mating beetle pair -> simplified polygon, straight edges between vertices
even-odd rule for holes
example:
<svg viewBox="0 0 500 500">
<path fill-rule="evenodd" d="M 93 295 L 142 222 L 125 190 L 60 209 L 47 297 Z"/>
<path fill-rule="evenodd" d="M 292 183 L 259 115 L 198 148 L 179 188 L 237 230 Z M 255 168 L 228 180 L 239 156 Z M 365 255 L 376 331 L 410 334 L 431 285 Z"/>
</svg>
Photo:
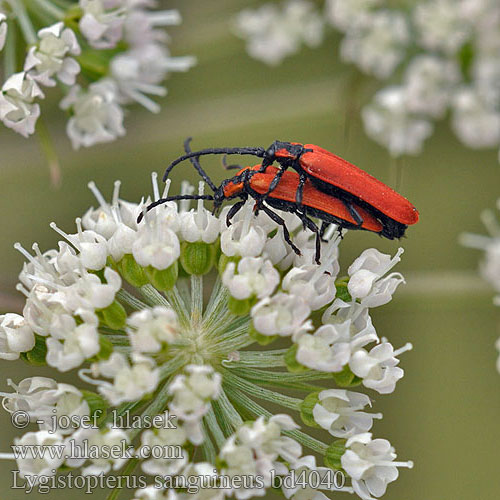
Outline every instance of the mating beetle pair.
<svg viewBox="0 0 500 500">
<path fill-rule="evenodd" d="M 261 210 L 283 227 L 285 238 L 297 254 L 299 251 L 293 244 L 283 219 L 268 207 L 295 213 L 309 229 L 316 233 L 316 261 L 319 262 L 321 236 L 328 225 L 335 222 L 340 228 L 359 229 L 374 232 L 389 239 L 399 238 L 403 236 L 408 225 L 418 222 L 418 212 L 408 200 L 377 179 L 343 159 L 315 145 L 275 141 L 269 148 L 215 148 L 193 152 L 189 150 L 189 138 L 185 143 L 186 154 L 173 161 L 166 171 L 163 179 L 166 180 L 173 167 L 189 158 L 200 175 L 213 191 L 214 195 L 184 195 L 168 197 L 151 204 L 148 209 L 168 201 L 184 199 L 205 199 L 214 201 L 215 212 L 226 199 L 241 198 L 227 214 L 228 224 L 250 195 L 256 202 L 256 211 Z M 199 157 L 212 154 L 229 154 L 252 155 L 263 159 L 260 165 L 242 168 L 233 178 L 227 179 L 217 188 L 199 164 Z M 323 223 L 320 230 L 310 217 L 320 219 Z M 278 168 L 271 166 L 275 161 L 279 164 Z M 292 167 L 296 172 L 286 171 Z"/>
</svg>

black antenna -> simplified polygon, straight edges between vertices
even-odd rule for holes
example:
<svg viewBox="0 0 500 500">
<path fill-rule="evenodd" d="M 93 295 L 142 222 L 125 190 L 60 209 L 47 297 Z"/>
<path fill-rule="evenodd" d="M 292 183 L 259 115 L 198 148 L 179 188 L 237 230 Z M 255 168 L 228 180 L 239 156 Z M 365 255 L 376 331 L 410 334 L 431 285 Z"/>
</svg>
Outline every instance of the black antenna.
<svg viewBox="0 0 500 500">
<path fill-rule="evenodd" d="M 251 155 L 264 158 L 266 150 L 264 148 L 256 147 L 245 147 L 243 148 L 217 148 L 207 149 L 195 152 L 191 152 L 180 157 L 173 161 L 167 168 L 163 177 L 163 181 L 165 182 L 174 166 L 183 161 L 190 158 L 195 158 L 201 156 L 215 154 L 228 154 Z"/>
<path fill-rule="evenodd" d="M 208 175 L 203 169 L 199 161 L 199 156 L 190 157 L 190 161 L 203 179 L 209 186 L 214 193 L 217 189 L 217 188 Z M 188 137 L 184 142 L 184 148 L 187 155 L 192 153 L 190 146 L 190 142 L 192 141 L 192 137 Z M 165 181 L 165 176 L 163 180 Z"/>
<path fill-rule="evenodd" d="M 224 169 L 229 170 L 234 170 L 236 169 L 241 170 L 243 167 L 241 165 L 235 164 L 228 164 L 227 161 L 227 155 L 224 155 L 222 159 L 222 165 Z"/>
<path fill-rule="evenodd" d="M 157 206 L 164 204 L 170 201 L 191 200 L 209 200 L 213 201 L 214 197 L 211 195 L 176 195 L 160 199 L 152 203 L 146 207 L 146 212 L 148 212 Z M 140 223 L 144 217 L 144 211 L 137 217 L 137 223 Z"/>
</svg>

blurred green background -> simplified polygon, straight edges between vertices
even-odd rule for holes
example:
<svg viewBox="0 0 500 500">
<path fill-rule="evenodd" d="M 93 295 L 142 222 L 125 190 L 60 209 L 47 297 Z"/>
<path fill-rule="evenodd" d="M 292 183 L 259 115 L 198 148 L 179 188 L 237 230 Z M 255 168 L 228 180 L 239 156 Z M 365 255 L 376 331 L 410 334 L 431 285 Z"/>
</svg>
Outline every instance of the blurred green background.
<svg viewBox="0 0 500 500">
<path fill-rule="evenodd" d="M 162 172 L 170 160 L 182 153 L 182 142 L 188 135 L 194 136 L 193 147 L 268 145 L 275 139 L 316 143 L 352 161 L 385 182 L 395 186 L 395 168 L 387 153 L 365 136 L 357 110 L 375 89 L 374 83 L 338 61 L 338 37 L 330 33 L 321 49 L 305 49 L 274 70 L 246 56 L 243 42 L 231 34 L 230 19 L 240 8 L 260 3 L 237 0 L 194 1 L 167 1 L 167 7 L 178 7 L 184 16 L 183 26 L 171 30 L 173 55 L 196 54 L 199 64 L 186 74 L 175 74 L 167 83 L 169 93 L 158 116 L 135 108 L 126 118 L 127 137 L 114 143 L 76 152 L 71 150 L 60 112 L 46 102 L 42 110 L 53 134 L 61 160 L 63 172 L 62 190 L 51 189 L 45 161 L 34 139 L 27 141 L 2 127 L 0 134 L 0 209 L 1 217 L 0 262 L 0 312 L 19 311 L 23 302 L 14 287 L 23 260 L 11 245 L 18 240 L 28 249 L 37 240 L 43 250 L 53 247 L 59 238 L 47 225 L 52 221 L 71 233 L 75 219 L 96 203 L 86 184 L 93 179 L 109 199 L 114 179 L 122 179 L 122 197 L 133 201 L 150 192 L 150 171 Z M 373 393 L 375 411 L 383 411 L 384 419 L 375 423 L 374 435 L 390 439 L 401 460 L 414 459 L 414 470 L 402 470 L 400 479 L 389 486 L 385 500 L 495 500 L 499 498 L 500 376 L 495 369 L 499 311 L 492 304 L 492 292 L 476 275 L 479 253 L 459 246 L 457 240 L 461 231 L 484 232 L 478 214 L 486 207 L 493 208 L 500 191 L 500 170 L 496 152 L 478 152 L 464 149 L 443 121 L 419 158 L 405 159 L 399 190 L 419 208 L 421 220 L 400 244 L 406 249 L 398 269 L 407 278 L 407 285 L 399 289 L 392 303 L 372 312 L 379 336 L 386 336 L 396 348 L 411 340 L 415 350 L 403 355 L 401 365 L 407 373 L 393 394 L 384 396 Z M 393 254 L 399 245 L 368 234 L 350 232 L 341 245 L 343 269 L 364 249 L 371 246 Z M 33 374 L 56 375 L 51 369 L 34 370 L 23 363 L 0 363 L 0 389 L 5 390 L 8 376 L 16 381 Z M 15 500 L 25 497 L 22 490 L 10 490 L 12 462 L 1 461 L 0 466 L 0 499 Z M 5 411 L 0 414 L 0 451 L 7 451 L 15 432 Z M 198 180 L 187 162 L 175 171 L 173 192 L 179 189 L 180 179 Z M 216 183 L 226 176 L 217 157 L 204 162 Z M 52 491 L 49 498 L 84 497 L 78 490 Z M 105 492 L 95 491 L 96 498 L 104 498 Z"/>
</svg>

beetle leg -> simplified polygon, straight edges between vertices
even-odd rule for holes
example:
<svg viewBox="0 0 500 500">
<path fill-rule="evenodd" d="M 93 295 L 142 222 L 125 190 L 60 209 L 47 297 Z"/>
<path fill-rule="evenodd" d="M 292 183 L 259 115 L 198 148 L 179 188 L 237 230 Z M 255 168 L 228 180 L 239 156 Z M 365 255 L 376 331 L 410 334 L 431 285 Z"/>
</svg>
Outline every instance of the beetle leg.
<svg viewBox="0 0 500 500">
<path fill-rule="evenodd" d="M 243 199 L 234 204 L 230 209 L 227 214 L 226 219 L 226 224 L 228 227 L 232 224 L 231 220 L 244 205 L 246 203 L 246 199 Z"/>
<path fill-rule="evenodd" d="M 277 186 L 287 168 L 287 167 L 280 166 L 275 176 L 271 182 L 267 191 L 263 196 L 265 200 L 268 196 Z"/>
<path fill-rule="evenodd" d="M 263 209 L 263 202 L 264 196 L 253 192 L 250 182 L 251 179 L 256 172 L 247 170 L 241 174 L 243 183 L 247 193 L 254 199 L 255 203 L 253 208 L 254 214 L 257 218 L 261 209 Z"/>
<path fill-rule="evenodd" d="M 303 173 L 301 173 L 299 179 L 299 184 L 296 193 L 296 202 L 298 206 L 299 209 L 302 209 L 303 191 L 305 183 L 307 179 L 307 176 Z"/>
<path fill-rule="evenodd" d="M 262 204 L 257 201 L 256 202 L 253 209 L 254 211 L 254 215 L 257 217 L 259 214 L 262 207 Z"/>
<path fill-rule="evenodd" d="M 342 200 L 344 204 L 353 218 L 357 225 L 357 226 L 361 226 L 362 225 L 364 220 L 363 219 L 351 203 L 347 201 L 343 200 Z"/>
<path fill-rule="evenodd" d="M 295 253 L 300 256 L 302 255 L 299 249 L 293 243 L 291 239 L 290 234 L 286 225 L 285 221 L 278 215 L 263 204 L 260 207 L 272 220 L 278 224 L 283 227 L 284 237 L 285 240 L 290 246 Z"/>
<path fill-rule="evenodd" d="M 320 264 L 321 248 L 321 239 L 320 230 L 314 222 L 304 213 L 296 213 L 302 221 L 305 226 L 315 233 L 316 237 L 315 242 L 316 249 L 315 256 L 315 260 L 316 264 Z"/>
</svg>

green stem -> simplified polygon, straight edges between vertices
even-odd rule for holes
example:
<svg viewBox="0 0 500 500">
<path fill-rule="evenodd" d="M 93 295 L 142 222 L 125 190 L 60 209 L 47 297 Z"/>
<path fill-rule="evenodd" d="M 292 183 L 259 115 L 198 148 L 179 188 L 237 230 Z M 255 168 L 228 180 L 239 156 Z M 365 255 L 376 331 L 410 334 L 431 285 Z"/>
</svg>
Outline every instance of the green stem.
<svg viewBox="0 0 500 500">
<path fill-rule="evenodd" d="M 4 69 L 5 73 L 4 78 L 6 79 L 10 76 L 16 72 L 16 35 L 17 35 L 15 27 L 12 22 L 13 21 L 7 20 L 7 28 L 8 32 L 4 49 Z"/>
<path fill-rule="evenodd" d="M 284 395 L 258 386 L 246 380 L 236 376 L 227 370 L 224 370 L 223 376 L 228 385 L 239 391 L 243 391 L 260 399 L 271 402 L 296 411 L 300 411 L 300 406 L 303 400 Z"/>
<path fill-rule="evenodd" d="M 149 284 L 143 286 L 139 289 L 141 294 L 146 301 L 149 306 L 155 306 L 159 305 L 163 306 L 170 307 L 170 305 L 166 298 L 151 285 Z"/>
<path fill-rule="evenodd" d="M 172 290 L 165 292 L 165 296 L 168 302 L 171 306 L 176 312 L 178 316 L 179 321 L 183 327 L 187 327 L 190 323 L 190 314 L 183 299 L 182 298 L 176 286 Z"/>
<path fill-rule="evenodd" d="M 21 0 L 7 0 L 10 5 L 19 25 L 22 33 L 25 40 L 28 45 L 35 45 L 37 42 L 37 37 L 35 29 L 32 24 L 28 14 L 24 5 Z"/>
<path fill-rule="evenodd" d="M 207 307 L 203 321 L 203 328 L 207 331 L 211 332 L 211 335 L 217 335 L 216 330 L 225 324 L 227 324 L 227 319 L 233 316 L 229 311 L 227 306 L 228 302 L 229 293 L 226 287 L 220 285 L 212 295 L 212 297 Z"/>
<path fill-rule="evenodd" d="M 358 106 L 360 89 L 363 77 L 362 76 L 357 69 L 352 69 L 348 77 L 345 104 L 344 131 L 344 147 L 346 150 L 350 147 L 351 135 L 354 122 L 358 113 Z"/>
<path fill-rule="evenodd" d="M 205 460 L 210 463 L 215 463 L 217 455 L 215 447 L 211 439 L 208 430 L 206 421 L 202 421 L 202 426 L 204 438 L 203 442 L 201 446 L 204 456 Z"/>
<path fill-rule="evenodd" d="M 222 341 L 224 339 L 235 336 L 235 330 L 239 329 L 243 325 L 248 332 L 249 321 L 249 317 L 237 317 L 227 310 L 225 315 L 221 317 L 219 321 L 207 324 L 202 328 L 206 331 L 209 338 L 217 339 L 217 343 Z"/>
<path fill-rule="evenodd" d="M 266 351 L 243 351 L 239 353 L 240 357 L 239 361 L 227 361 L 223 363 L 225 367 L 231 368 L 248 367 L 259 367 L 263 368 L 270 367 L 281 367 L 286 366 L 284 359 L 284 355 L 287 351 L 287 349 L 278 349 L 280 350 Z"/>
<path fill-rule="evenodd" d="M 191 321 L 193 325 L 197 325 L 201 322 L 203 313 L 203 276 L 191 275 Z"/>
<path fill-rule="evenodd" d="M 122 345 L 114 345 L 113 351 L 129 356 L 132 352 L 132 348 L 130 346 Z"/>
<path fill-rule="evenodd" d="M 247 329 L 240 329 L 238 335 L 233 335 L 218 343 L 213 352 L 220 354 L 237 351 L 255 343 L 256 342 L 247 335 Z"/>
<path fill-rule="evenodd" d="M 118 417 L 128 412 L 130 412 L 141 406 L 145 402 L 141 401 L 136 401 L 132 402 L 128 402 L 124 403 L 118 407 L 108 413 L 105 419 L 99 426 L 101 428 L 105 428 L 107 424 L 112 423 L 115 415 Z"/>
<path fill-rule="evenodd" d="M 328 448 L 328 445 L 298 430 L 291 430 L 289 431 L 283 431 L 283 435 L 284 434 L 297 440 L 298 442 L 312 450 L 323 455 L 325 454 Z"/>
<path fill-rule="evenodd" d="M 326 389 L 325 387 L 317 385 L 300 382 L 283 382 L 278 384 L 273 382 L 261 380 L 262 385 L 276 388 L 292 390 L 298 391 L 302 391 L 308 393 L 315 392 L 319 392 Z"/>
<path fill-rule="evenodd" d="M 166 406 L 167 401 L 170 395 L 169 392 L 169 385 L 170 380 L 166 380 L 165 382 L 156 395 L 154 399 L 151 403 L 141 414 L 141 421 L 145 421 L 148 420 L 144 417 L 149 417 L 163 412 Z M 132 440 L 136 435 L 142 431 L 142 428 L 129 429 L 128 434 Z"/>
<path fill-rule="evenodd" d="M 46 0 L 31 0 L 34 2 L 45 12 L 51 16 L 57 21 L 63 20 L 65 14 L 64 10 L 61 9 L 54 4 Z"/>
<path fill-rule="evenodd" d="M 310 380 L 314 381 L 323 379 L 332 380 L 332 375 L 324 372 L 315 372 L 293 373 L 276 371 L 274 372 L 249 368 L 245 366 L 234 366 L 233 362 L 224 359 L 221 364 L 228 369 L 234 374 L 242 378 L 257 382 L 261 385 L 284 389 L 303 391 L 308 393 L 325 390 L 325 387 L 307 383 Z"/>
<path fill-rule="evenodd" d="M 185 304 L 190 304 L 191 302 L 191 293 L 190 282 L 186 279 L 178 279 L 175 286 L 176 286 L 180 296 Z"/>
<path fill-rule="evenodd" d="M 120 335 L 123 337 L 127 335 L 125 331 L 118 329 L 113 329 L 109 327 L 102 325 L 103 326 L 99 326 L 99 332 L 106 335 Z"/>
<path fill-rule="evenodd" d="M 130 342 L 127 336 L 122 335 L 106 334 L 105 333 L 105 338 L 111 342 L 114 346 L 125 346 L 130 347 Z"/>
<path fill-rule="evenodd" d="M 94 56 L 94 52 L 85 52 L 76 58 L 82 69 L 84 71 L 90 74 L 97 79 L 104 76 L 108 73 L 108 69 L 107 65 Z"/>
<path fill-rule="evenodd" d="M 215 307 L 220 303 L 220 296 L 222 292 L 223 287 L 222 286 L 222 282 L 219 275 L 212 289 L 212 292 L 204 313 L 204 322 L 209 319 L 213 312 Z"/>
<path fill-rule="evenodd" d="M 147 304 L 146 304 L 124 289 L 120 289 L 117 293 L 117 298 L 132 308 L 136 310 L 141 310 L 147 308 Z"/>
<path fill-rule="evenodd" d="M 214 411 L 215 416 L 220 426 L 223 433 L 226 438 L 230 436 L 233 432 L 233 428 L 230 423 L 228 419 L 222 410 L 221 405 L 218 399 L 212 401 L 212 407 Z M 227 397 L 224 393 L 224 395 L 227 400 Z"/>
<path fill-rule="evenodd" d="M 248 335 L 249 321 L 247 317 L 239 318 L 233 318 L 233 322 L 226 323 L 224 330 L 218 330 L 216 336 L 212 330 L 207 336 L 216 339 L 213 349 L 213 352 L 223 356 L 225 353 L 236 351 L 254 343 L 254 340 Z"/>
<path fill-rule="evenodd" d="M 185 365 L 186 362 L 181 356 L 177 356 L 164 363 L 160 367 L 160 380 L 164 380 L 164 379 L 178 370 Z"/>
<path fill-rule="evenodd" d="M 45 155 L 48 164 L 52 186 L 56 188 L 60 187 L 61 183 L 61 172 L 59 160 L 56 149 L 51 138 L 49 131 L 42 117 L 38 118 L 36 130 L 40 145 Z"/>
<path fill-rule="evenodd" d="M 217 316 L 213 316 L 210 321 L 204 322 L 203 327 L 209 334 L 213 338 L 218 338 L 222 332 L 229 330 L 228 326 L 235 318 L 234 314 L 230 312 L 227 308 L 227 304 L 223 303 L 224 311 Z"/>
<path fill-rule="evenodd" d="M 330 380 L 333 378 L 331 373 L 315 371 L 309 371 L 300 373 L 280 372 L 274 372 L 246 367 L 244 368 L 231 367 L 231 372 L 245 379 L 259 380 L 275 382 L 278 386 L 281 381 L 286 382 L 312 381 L 329 379 Z"/>
<path fill-rule="evenodd" d="M 273 414 L 253 401 L 245 395 L 240 392 L 235 391 L 229 388 L 227 392 L 232 399 L 243 406 L 257 417 L 262 416 L 269 418 L 273 416 Z M 294 430 L 290 431 L 283 431 L 283 434 L 293 438 L 303 445 L 314 451 L 324 455 L 328 447 L 326 444 L 298 430 Z"/>
<path fill-rule="evenodd" d="M 225 417 L 224 421 L 230 425 L 234 429 L 236 429 L 243 425 L 243 420 L 238 412 L 234 407 L 227 396 L 224 390 L 222 388 L 220 394 L 216 401 L 217 401 L 219 408 L 221 412 Z"/>
<path fill-rule="evenodd" d="M 207 426 L 215 440 L 216 443 L 219 449 L 222 447 L 226 440 L 222 430 L 218 422 L 214 412 L 214 409 L 211 407 L 207 414 L 206 414 L 204 418 L 206 422 Z"/>
<path fill-rule="evenodd" d="M 53 3 L 61 8 L 66 11 L 68 11 L 71 9 L 79 9 L 76 5 L 75 7 L 75 3 L 70 0 L 51 0 Z"/>
</svg>

